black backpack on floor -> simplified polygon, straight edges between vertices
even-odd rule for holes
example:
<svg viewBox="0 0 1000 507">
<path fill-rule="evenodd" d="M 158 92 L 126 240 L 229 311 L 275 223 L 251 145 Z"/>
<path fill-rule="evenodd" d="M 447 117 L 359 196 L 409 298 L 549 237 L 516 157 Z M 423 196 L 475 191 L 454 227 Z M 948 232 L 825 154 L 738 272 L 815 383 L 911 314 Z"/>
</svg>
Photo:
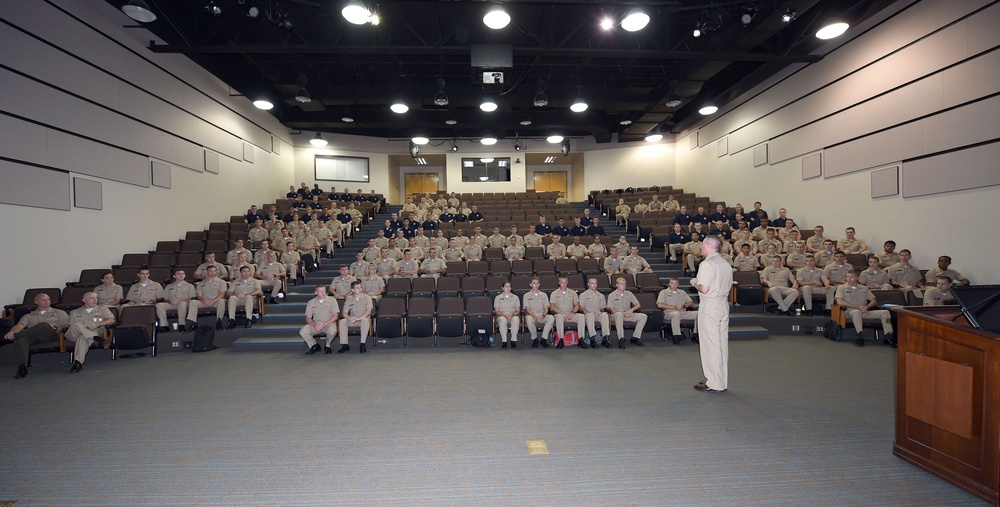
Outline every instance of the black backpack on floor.
<svg viewBox="0 0 1000 507">
<path fill-rule="evenodd" d="M 200 326 L 196 328 L 192 348 L 192 352 L 203 352 L 213 350 L 217 348 L 214 344 L 215 330 L 213 326 Z"/>
<path fill-rule="evenodd" d="M 836 321 L 830 320 L 824 325 L 824 329 L 823 333 L 825 338 L 835 341 L 843 341 L 843 329 Z"/>
</svg>

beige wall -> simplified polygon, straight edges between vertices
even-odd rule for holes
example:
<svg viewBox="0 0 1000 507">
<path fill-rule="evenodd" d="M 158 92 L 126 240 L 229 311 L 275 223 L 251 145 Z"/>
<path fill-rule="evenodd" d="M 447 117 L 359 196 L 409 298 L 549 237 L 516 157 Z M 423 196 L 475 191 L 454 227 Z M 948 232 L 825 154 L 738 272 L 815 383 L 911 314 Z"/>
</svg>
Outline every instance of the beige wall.
<svg viewBox="0 0 1000 507">
<path fill-rule="evenodd" d="M 656 185 L 670 185 L 676 179 L 674 148 L 674 144 L 665 142 L 647 143 L 643 142 L 629 147 L 584 152 L 585 175 L 584 180 L 584 188 L 586 192 L 593 190 L 651 186 Z M 586 196 L 576 196 L 576 199 L 582 199 Z"/>
</svg>

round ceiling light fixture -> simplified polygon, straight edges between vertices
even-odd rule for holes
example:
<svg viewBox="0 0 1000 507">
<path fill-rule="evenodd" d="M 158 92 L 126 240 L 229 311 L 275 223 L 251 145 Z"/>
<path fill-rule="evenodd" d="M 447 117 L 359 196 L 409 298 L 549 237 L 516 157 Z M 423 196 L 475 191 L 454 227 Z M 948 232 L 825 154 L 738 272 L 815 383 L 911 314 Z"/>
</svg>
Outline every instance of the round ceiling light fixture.
<svg viewBox="0 0 1000 507">
<path fill-rule="evenodd" d="M 489 10 L 483 19 L 484 24 L 490 28 L 496 30 L 502 29 L 508 25 L 511 19 L 509 14 L 500 6 L 496 5 Z"/>
<path fill-rule="evenodd" d="M 650 21 L 650 17 L 640 9 L 636 8 L 630 11 L 622 21 L 621 25 L 624 30 L 631 32 L 639 31 L 646 27 Z"/>
<path fill-rule="evenodd" d="M 409 108 L 406 104 L 401 101 L 396 101 L 389 107 L 392 111 L 398 114 L 402 114 L 408 112 Z"/>
<path fill-rule="evenodd" d="M 551 135 L 546 138 L 547 142 L 551 143 L 552 144 L 556 144 L 561 143 L 564 139 L 564 137 L 560 135 Z"/>
<path fill-rule="evenodd" d="M 833 19 L 826 22 L 823 27 L 818 30 L 815 35 L 818 38 L 822 40 L 827 40 L 835 38 L 846 32 L 849 27 L 849 24 L 839 19 Z"/>
</svg>

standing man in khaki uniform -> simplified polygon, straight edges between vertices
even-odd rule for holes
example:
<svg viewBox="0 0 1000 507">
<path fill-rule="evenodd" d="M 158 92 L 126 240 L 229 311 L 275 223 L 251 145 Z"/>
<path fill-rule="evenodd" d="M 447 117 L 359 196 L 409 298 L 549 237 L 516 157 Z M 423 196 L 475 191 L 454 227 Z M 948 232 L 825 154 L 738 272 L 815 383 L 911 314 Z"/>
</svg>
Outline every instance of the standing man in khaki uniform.
<svg viewBox="0 0 1000 507">
<path fill-rule="evenodd" d="M 163 289 L 160 284 L 149 279 L 149 269 L 144 267 L 139 269 L 138 274 L 139 281 L 131 286 L 126 296 L 123 306 L 148 305 L 152 305 L 156 303 Z"/>
<path fill-rule="evenodd" d="M 836 303 L 845 309 L 847 318 L 852 322 L 857 335 L 855 345 L 860 347 L 866 345 L 863 333 L 863 318 L 876 318 L 880 320 L 886 344 L 894 345 L 893 332 L 890 312 L 886 310 L 872 310 L 879 305 L 877 300 L 868 288 L 858 284 L 858 275 L 852 271 L 847 274 L 846 283 L 837 287 L 836 298 Z"/>
<path fill-rule="evenodd" d="M 29 349 L 32 344 L 58 340 L 60 330 L 66 327 L 69 323 L 69 317 L 64 311 L 51 308 L 51 298 L 46 293 L 38 293 L 34 299 L 36 310 L 22 317 L 17 324 L 4 335 L 5 340 L 14 341 L 14 351 L 15 361 L 18 366 L 15 380 L 25 377 L 28 372 Z"/>
<path fill-rule="evenodd" d="M 177 310 L 177 327 L 183 329 L 189 326 L 188 322 L 197 321 L 196 316 L 192 319 L 189 313 L 189 302 L 197 296 L 195 287 L 185 280 L 186 274 L 182 268 L 175 268 L 173 274 L 173 281 L 164 288 L 160 296 L 161 302 L 156 303 L 156 311 L 158 320 L 160 324 L 159 333 L 165 333 L 170 331 L 167 310 Z"/>
<path fill-rule="evenodd" d="M 709 237 L 703 242 L 702 251 L 705 258 L 699 270 L 698 277 L 691 280 L 691 284 L 697 288 L 700 294 L 700 307 L 698 313 L 699 345 L 703 371 L 706 379 L 693 386 L 696 390 L 721 393 L 728 389 L 728 367 L 729 293 L 732 286 L 732 269 L 718 254 L 722 242 L 716 237 Z"/>
<path fill-rule="evenodd" d="M 285 266 L 280 263 L 276 262 L 275 252 L 269 250 L 266 262 L 260 265 L 256 276 L 261 282 L 261 289 L 270 289 L 270 293 L 268 302 L 271 304 L 278 304 L 278 298 L 284 289 Z"/>
<path fill-rule="evenodd" d="M 660 291 L 657 298 L 657 307 L 663 311 L 663 321 L 670 321 L 673 343 L 678 344 L 682 338 L 680 324 L 681 320 L 695 320 L 692 337 L 692 341 L 697 341 L 697 322 L 698 312 L 692 310 L 694 303 L 690 296 L 684 291 L 679 290 L 679 278 L 671 277 L 667 288 Z"/>
<path fill-rule="evenodd" d="M 536 348 L 541 344 L 543 348 L 549 348 L 548 338 L 554 322 L 554 317 L 548 314 L 550 307 L 548 296 L 539 290 L 540 282 L 537 278 L 532 278 L 530 284 L 531 290 L 524 295 L 523 302 L 525 313 L 525 325 L 528 329 L 532 340 L 532 348 Z M 540 340 L 537 333 L 537 325 L 542 324 L 544 329 Z"/>
<path fill-rule="evenodd" d="M 633 293 L 626 290 L 626 282 L 624 277 L 617 277 L 615 281 L 616 290 L 609 295 L 607 299 L 608 308 L 611 312 L 611 319 L 613 319 L 618 339 L 618 345 L 620 349 L 625 349 L 625 333 L 624 322 L 630 322 L 635 324 L 633 336 L 630 343 L 640 347 L 645 345 L 641 340 L 642 332 L 648 317 L 644 314 L 639 312 L 641 306 Z"/>
<path fill-rule="evenodd" d="M 216 310 L 216 329 L 221 330 L 223 325 L 223 320 L 225 316 L 225 301 L 224 297 L 227 290 L 227 283 L 217 277 L 217 270 L 216 266 L 209 266 L 206 270 L 206 279 L 201 281 L 196 284 L 196 299 L 189 302 L 189 316 L 193 315 L 196 321 L 198 310 L 203 307 L 214 307 Z M 189 328 L 185 330 L 188 332 L 193 331 L 196 325 L 189 321 Z"/>
<path fill-rule="evenodd" d="M 314 337 L 319 334 L 326 334 L 325 351 L 326 355 L 332 353 L 331 344 L 337 333 L 337 326 L 330 325 L 338 320 L 340 309 L 336 299 L 332 297 L 328 297 L 325 286 L 321 284 L 317 284 L 314 291 L 315 297 L 308 302 L 305 313 L 306 325 L 300 329 L 299 334 L 309 348 L 305 355 L 312 355 L 319 351 L 320 347 Z"/>
<path fill-rule="evenodd" d="M 568 288 L 568 278 L 561 275 L 558 279 L 558 288 L 550 294 L 550 309 L 553 315 L 557 336 L 556 348 L 560 349 L 564 347 L 565 322 L 569 320 L 575 323 L 578 334 L 582 334 L 585 329 L 586 322 L 583 314 L 579 313 L 580 307 L 576 291 Z M 586 344 L 582 337 L 578 337 L 578 346 L 586 349 Z"/>
<path fill-rule="evenodd" d="M 601 335 L 602 339 L 600 345 L 606 348 L 612 348 L 609 338 L 611 331 L 609 318 L 606 311 L 607 307 L 607 301 L 604 295 L 597 290 L 597 278 L 589 278 L 587 283 L 588 289 L 579 295 L 580 308 L 583 313 L 584 319 L 590 339 L 589 346 L 593 349 L 598 348 L 597 337 Z M 599 335 L 595 326 L 599 323 L 601 331 Z"/>
<path fill-rule="evenodd" d="M 816 261 L 813 254 L 806 254 L 806 265 L 802 268 L 798 269 L 796 273 L 796 279 L 799 284 L 807 316 L 813 316 L 813 310 L 812 308 L 814 295 L 825 295 L 826 299 L 825 304 L 825 310 L 829 311 L 833 305 L 836 289 L 832 287 L 826 287 L 822 279 L 822 271 L 816 265 Z"/>
<path fill-rule="evenodd" d="M 103 337 L 106 326 L 113 324 L 115 320 L 114 316 L 108 308 L 97 304 L 97 295 L 91 291 L 83 295 L 83 306 L 70 312 L 69 317 L 69 326 L 65 333 L 66 339 L 75 343 L 73 353 L 74 361 L 69 373 L 76 373 L 82 370 L 82 366 L 86 359 L 87 354 L 96 337 Z"/>
<path fill-rule="evenodd" d="M 366 341 L 370 331 L 370 315 L 374 308 L 373 299 L 364 293 L 360 280 L 351 283 L 351 292 L 345 300 L 339 325 L 340 340 L 341 346 L 338 350 L 338 354 L 349 351 L 348 336 L 350 327 L 360 329 L 360 341 L 359 352 L 362 354 L 366 353 Z"/>
<path fill-rule="evenodd" d="M 510 281 L 505 281 L 502 285 L 502 293 L 497 295 L 494 300 L 494 312 L 497 318 L 497 325 L 501 339 L 501 349 L 506 349 L 508 341 L 508 333 L 510 335 L 511 349 L 516 348 L 517 338 L 520 321 L 519 317 L 520 311 L 520 305 L 519 298 L 515 295 L 511 293 L 511 285 Z"/>
<path fill-rule="evenodd" d="M 256 297 L 263 294 L 260 282 L 250 276 L 250 268 L 247 266 L 240 267 L 239 277 L 230 283 L 230 289 L 227 293 L 228 299 L 228 310 L 230 318 L 230 329 L 235 328 L 235 320 L 237 305 L 241 302 L 243 303 L 247 321 L 244 327 L 248 328 L 252 326 L 253 308 Z"/>
<path fill-rule="evenodd" d="M 788 268 L 782 266 L 782 260 L 780 255 L 773 255 L 771 259 L 771 265 L 767 268 L 761 271 L 761 279 L 764 286 L 768 288 L 768 298 L 774 300 L 778 305 L 779 314 L 792 315 L 791 306 L 796 303 L 800 294 L 798 283 L 796 279 Z"/>
</svg>

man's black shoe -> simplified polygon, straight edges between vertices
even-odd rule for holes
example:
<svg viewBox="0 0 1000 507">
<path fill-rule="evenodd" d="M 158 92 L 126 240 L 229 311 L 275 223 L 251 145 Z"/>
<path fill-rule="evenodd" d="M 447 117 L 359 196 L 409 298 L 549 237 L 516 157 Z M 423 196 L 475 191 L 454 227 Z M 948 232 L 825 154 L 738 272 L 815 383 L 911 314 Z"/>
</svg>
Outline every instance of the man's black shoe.
<svg viewBox="0 0 1000 507">
<path fill-rule="evenodd" d="M 337 354 L 341 354 L 349 351 L 350 349 L 349 345 L 348 344 L 344 344 L 338 349 Z"/>
<path fill-rule="evenodd" d="M 71 368 L 70 373 L 76 373 L 81 371 L 82 369 L 82 365 L 83 364 L 78 361 L 74 361 L 74 362 Z"/>
<path fill-rule="evenodd" d="M 517 347 L 517 343 L 515 340 L 511 340 L 510 345 L 511 349 L 516 349 Z"/>
<path fill-rule="evenodd" d="M 14 378 L 19 379 L 23 378 L 28 375 L 28 370 L 26 365 L 23 364 L 18 366 L 17 372 Z"/>
<path fill-rule="evenodd" d="M 161 326 L 157 328 L 157 332 L 160 333 L 166 333 L 170 331 L 170 327 L 165 326 Z"/>
<path fill-rule="evenodd" d="M 897 347 L 897 343 L 896 341 L 893 333 L 886 333 L 883 340 L 885 345 L 891 346 L 891 347 L 895 348 Z"/>
<path fill-rule="evenodd" d="M 607 337 L 606 337 L 601 341 L 601 346 L 608 349 L 612 348 L 612 345 Z"/>
<path fill-rule="evenodd" d="M 543 338 L 539 340 L 539 344 L 543 347 L 541 348 L 548 348 L 549 346 L 548 340 L 545 338 Z"/>
<path fill-rule="evenodd" d="M 861 336 L 859 335 L 855 343 L 855 345 L 859 347 L 863 347 L 865 344 L 865 339 Z"/>
<path fill-rule="evenodd" d="M 697 334 L 692 334 L 691 339 L 692 342 L 695 343 L 699 343 L 699 338 Z"/>
<path fill-rule="evenodd" d="M 222 330 L 223 328 L 223 323 L 221 320 L 217 320 L 215 326 L 216 330 Z"/>
<path fill-rule="evenodd" d="M 538 345 L 539 341 L 536 337 L 536 339 L 533 339 L 532 342 L 531 348 L 538 348 Z"/>
<path fill-rule="evenodd" d="M 304 354 L 306 355 L 310 355 L 315 354 L 315 353 L 320 351 L 320 346 L 319 344 L 315 344 Z"/>
<path fill-rule="evenodd" d="M 581 338 L 582 339 L 579 339 L 577 346 L 580 348 L 587 349 L 588 347 L 587 342 L 586 340 Z"/>
<path fill-rule="evenodd" d="M 597 349 L 599 346 L 596 340 L 592 338 L 590 342 L 590 348 L 593 349 Z"/>
<path fill-rule="evenodd" d="M 507 349 L 508 347 L 507 343 L 508 342 L 504 341 L 501 346 L 502 349 Z"/>
<path fill-rule="evenodd" d="M 638 338 L 632 338 L 629 342 L 637 346 L 642 347 L 644 346 L 644 343 Z"/>
<path fill-rule="evenodd" d="M 557 342 L 556 347 L 557 349 L 561 349 L 564 348 L 564 341 L 561 337 Z"/>
<path fill-rule="evenodd" d="M 359 353 L 363 354 L 367 352 L 366 344 L 365 343 L 361 343 L 359 347 Z"/>
<path fill-rule="evenodd" d="M 620 349 L 624 349 L 625 347 L 626 340 L 624 338 L 620 338 L 618 341 L 618 346 Z"/>
</svg>

